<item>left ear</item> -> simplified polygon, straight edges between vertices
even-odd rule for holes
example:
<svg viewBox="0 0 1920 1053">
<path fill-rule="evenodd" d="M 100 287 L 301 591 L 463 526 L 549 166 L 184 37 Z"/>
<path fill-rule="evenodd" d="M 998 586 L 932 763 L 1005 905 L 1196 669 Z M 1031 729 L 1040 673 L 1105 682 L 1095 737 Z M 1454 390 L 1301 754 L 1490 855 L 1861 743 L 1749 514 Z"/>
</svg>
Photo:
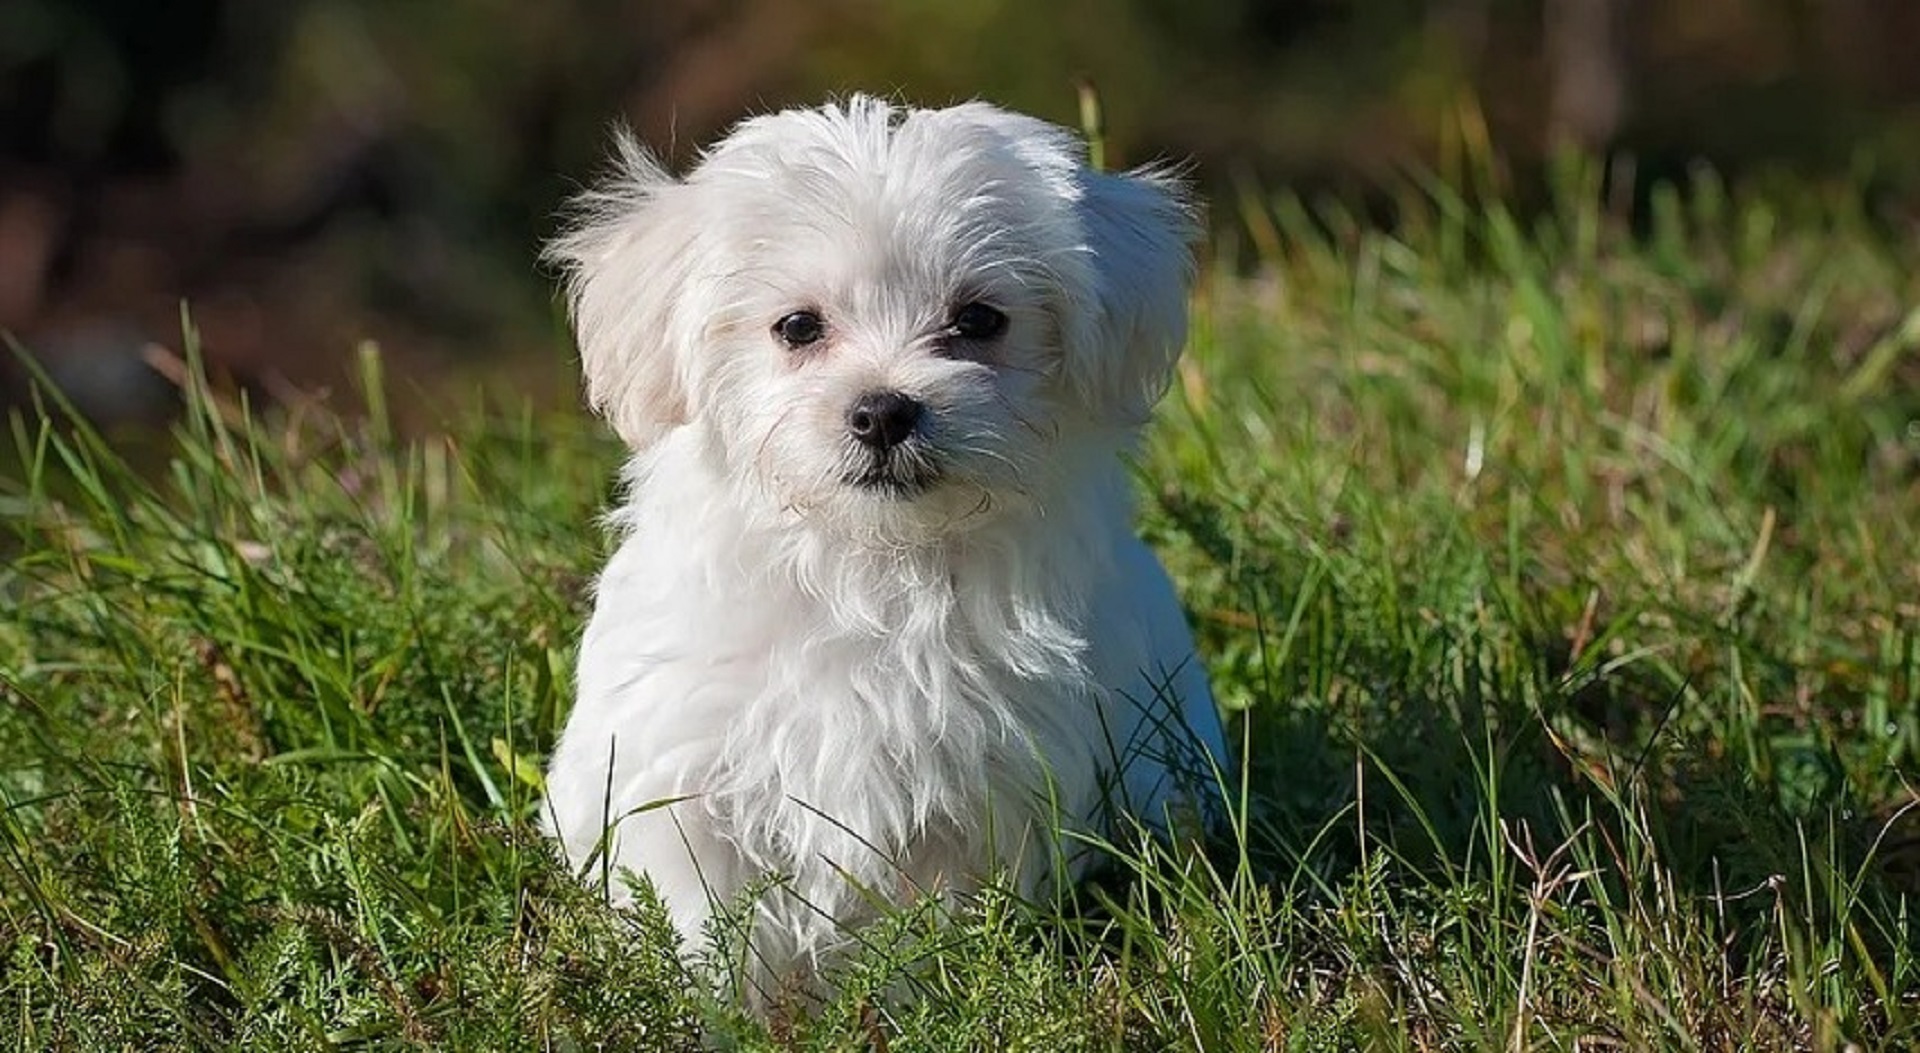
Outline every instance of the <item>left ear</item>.
<svg viewBox="0 0 1920 1053">
<path fill-rule="evenodd" d="M 1168 385 L 1186 336 L 1188 295 L 1195 268 L 1190 246 L 1200 229 L 1184 187 L 1170 175 L 1148 169 L 1113 175 L 1082 167 L 1075 172 L 1080 193 L 1076 206 L 1084 237 L 1092 288 L 1064 310 L 1063 333 L 1067 377 L 1082 401 L 1100 422 L 1131 427 L 1143 424 Z"/>
</svg>

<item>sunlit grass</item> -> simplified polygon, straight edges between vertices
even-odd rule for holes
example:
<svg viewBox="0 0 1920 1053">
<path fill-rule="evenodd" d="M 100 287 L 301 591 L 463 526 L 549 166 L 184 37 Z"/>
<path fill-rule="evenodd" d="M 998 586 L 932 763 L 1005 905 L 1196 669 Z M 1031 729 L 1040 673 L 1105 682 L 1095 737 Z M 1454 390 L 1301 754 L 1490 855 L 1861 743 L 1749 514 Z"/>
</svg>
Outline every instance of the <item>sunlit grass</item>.
<svg viewBox="0 0 1920 1053">
<path fill-rule="evenodd" d="M 1064 906 L 987 895 L 956 914 L 913 909 L 871 930 L 836 1003 L 764 1025 L 745 1018 L 681 961 L 658 912 L 611 913 L 562 873 L 530 827 L 539 763 L 559 730 L 617 448 L 571 408 L 474 405 L 425 438 L 397 439 L 383 409 L 377 357 L 364 360 L 366 415 L 254 408 L 196 386 L 165 472 L 136 472 L 53 405 L 12 422 L 20 472 L 0 496 L 14 539 L 0 597 L 0 1012 L 28 1047 L 415 1045 L 434 1048 L 668 1048 L 704 1044 L 815 1049 L 1874 1048 L 1915 1041 L 1914 826 L 1904 818 L 1920 725 L 1920 254 L 1843 194 L 1741 199 L 1710 179 L 1653 194 L 1637 226 L 1605 208 L 1599 170 L 1569 163 L 1537 219 L 1433 184 L 1401 196 L 1391 232 L 1336 209 L 1252 194 L 1197 296 L 1194 348 L 1141 459 L 1143 526 L 1175 573 L 1248 759 L 1233 822 L 1205 857 L 1127 843 L 1123 866 Z"/>
</svg>

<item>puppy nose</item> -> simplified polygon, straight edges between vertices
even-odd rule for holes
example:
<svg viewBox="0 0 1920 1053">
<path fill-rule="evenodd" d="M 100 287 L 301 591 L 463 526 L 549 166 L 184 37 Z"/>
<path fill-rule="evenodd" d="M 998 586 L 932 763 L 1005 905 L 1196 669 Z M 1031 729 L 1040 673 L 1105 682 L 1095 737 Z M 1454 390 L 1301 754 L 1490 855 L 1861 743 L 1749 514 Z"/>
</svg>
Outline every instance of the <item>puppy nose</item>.
<svg viewBox="0 0 1920 1053">
<path fill-rule="evenodd" d="M 847 423 L 849 434 L 859 442 L 878 451 L 884 451 L 905 441 L 915 428 L 923 413 L 923 405 L 919 402 L 899 392 L 868 392 L 859 397 L 848 412 Z"/>
</svg>

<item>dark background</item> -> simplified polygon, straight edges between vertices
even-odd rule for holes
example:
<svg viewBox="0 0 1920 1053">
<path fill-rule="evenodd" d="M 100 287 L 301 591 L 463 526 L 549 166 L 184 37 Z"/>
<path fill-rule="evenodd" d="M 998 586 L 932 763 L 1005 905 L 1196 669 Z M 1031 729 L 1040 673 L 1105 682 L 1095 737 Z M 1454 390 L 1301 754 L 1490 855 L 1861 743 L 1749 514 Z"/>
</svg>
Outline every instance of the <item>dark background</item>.
<svg viewBox="0 0 1920 1053">
<path fill-rule="evenodd" d="M 26 345 L 93 413 L 114 419 L 165 416 L 171 393 L 141 357 L 148 343 L 180 348 L 180 303 L 189 302 L 212 369 L 271 396 L 334 384 L 359 339 L 375 338 L 402 373 L 436 378 L 506 372 L 531 385 L 572 383 L 548 281 L 534 261 L 560 201 L 597 168 L 610 122 L 621 117 L 678 163 L 740 115 L 859 88 L 931 104 L 977 96 L 1074 124 L 1078 78 L 1098 85 L 1117 159 L 1190 158 L 1225 230 L 1246 187 L 1366 198 L 1440 161 L 1444 145 L 1485 131 L 1515 194 L 1524 200 L 1545 156 L 1563 144 L 1628 159 L 1639 186 L 1707 162 L 1736 182 L 1790 177 L 1859 191 L 1894 236 L 1911 236 L 1920 180 L 1920 4 L 1874 0 L 1384 0 L 1123 0 L 1116 2 L 873 0 L 8 0 L 0 6 L 0 326 Z M 24 372 L 0 366 L 0 403 L 22 397 Z"/>
</svg>

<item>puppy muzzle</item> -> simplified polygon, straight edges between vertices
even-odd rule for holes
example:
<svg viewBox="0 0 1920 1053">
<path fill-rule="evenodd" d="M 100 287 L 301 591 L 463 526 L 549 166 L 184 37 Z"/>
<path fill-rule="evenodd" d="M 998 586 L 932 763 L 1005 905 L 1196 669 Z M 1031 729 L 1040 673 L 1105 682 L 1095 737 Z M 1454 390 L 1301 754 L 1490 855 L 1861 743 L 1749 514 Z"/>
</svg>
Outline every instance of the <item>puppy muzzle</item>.
<svg viewBox="0 0 1920 1053">
<path fill-rule="evenodd" d="M 942 474 L 937 461 L 923 440 L 915 438 L 884 450 L 862 449 L 849 450 L 847 469 L 842 474 L 842 481 L 849 486 L 896 499 L 909 499 L 932 489 L 940 482 Z"/>
<path fill-rule="evenodd" d="M 898 499 L 907 499 L 933 487 L 941 474 L 927 438 L 928 414 L 923 402 L 897 391 L 865 392 L 850 406 L 846 416 L 849 464 L 842 481 L 851 486 Z"/>
</svg>

